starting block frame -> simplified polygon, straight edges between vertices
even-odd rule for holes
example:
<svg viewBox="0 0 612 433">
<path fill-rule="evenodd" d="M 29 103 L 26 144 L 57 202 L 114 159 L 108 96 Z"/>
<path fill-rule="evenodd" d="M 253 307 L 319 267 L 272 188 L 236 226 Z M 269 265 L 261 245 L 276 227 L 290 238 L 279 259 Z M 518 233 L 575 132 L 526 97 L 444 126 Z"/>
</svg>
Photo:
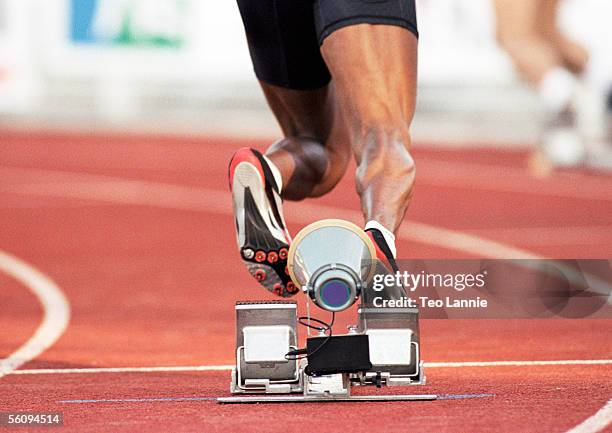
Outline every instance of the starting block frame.
<svg viewBox="0 0 612 433">
<path fill-rule="evenodd" d="M 349 334 L 368 334 L 370 351 L 373 356 L 371 370 L 355 373 L 343 373 L 315 376 L 306 374 L 307 359 L 286 360 L 284 354 L 298 346 L 297 305 L 295 301 L 246 301 L 236 303 L 236 366 L 232 369 L 230 392 L 239 396 L 217 398 L 218 404 L 242 403 L 325 402 L 402 401 L 436 400 L 437 396 L 432 394 L 386 395 L 351 395 L 351 388 L 355 386 L 368 386 L 372 387 L 418 385 L 426 383 L 420 352 L 418 309 L 386 309 L 361 306 L 358 310 L 358 325 L 349 328 Z"/>
</svg>

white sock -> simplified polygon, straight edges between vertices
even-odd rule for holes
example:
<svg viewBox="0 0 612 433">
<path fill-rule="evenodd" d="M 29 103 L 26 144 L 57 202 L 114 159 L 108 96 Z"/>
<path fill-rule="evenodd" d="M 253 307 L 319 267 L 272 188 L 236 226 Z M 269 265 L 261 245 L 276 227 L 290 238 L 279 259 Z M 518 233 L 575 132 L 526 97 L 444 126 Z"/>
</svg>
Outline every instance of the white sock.
<svg viewBox="0 0 612 433">
<path fill-rule="evenodd" d="M 582 77 L 586 87 L 590 90 L 605 95 L 608 91 L 612 82 L 605 59 L 600 56 L 596 56 L 589 59 L 589 60 L 585 67 Z"/>
<path fill-rule="evenodd" d="M 282 189 L 283 183 L 281 174 L 279 169 L 278 168 L 267 156 L 263 155 L 264 158 L 267 162 L 271 170 L 275 180 L 278 187 L 279 193 L 283 190 Z"/>
<path fill-rule="evenodd" d="M 538 93 L 547 111 L 554 113 L 564 110 L 571 102 L 577 88 L 578 80 L 573 74 L 566 69 L 561 67 L 556 67 L 545 74 L 538 87 Z"/>
<path fill-rule="evenodd" d="M 394 258 L 396 258 L 395 236 L 392 231 L 389 230 L 377 221 L 371 220 L 366 223 L 365 230 L 370 229 L 377 229 L 381 232 L 391 251 Z"/>
</svg>

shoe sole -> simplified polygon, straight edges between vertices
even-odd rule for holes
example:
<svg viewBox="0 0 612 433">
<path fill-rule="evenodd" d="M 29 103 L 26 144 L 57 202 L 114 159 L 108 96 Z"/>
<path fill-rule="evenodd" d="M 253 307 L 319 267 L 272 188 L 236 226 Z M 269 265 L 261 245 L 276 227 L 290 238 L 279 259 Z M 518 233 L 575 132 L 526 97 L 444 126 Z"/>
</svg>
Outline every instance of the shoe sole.
<svg viewBox="0 0 612 433">
<path fill-rule="evenodd" d="M 297 292 L 287 273 L 287 256 L 289 244 L 277 237 L 285 237 L 284 228 L 278 226 L 274 212 L 269 203 L 272 198 L 278 207 L 280 200 L 276 192 L 272 191 L 273 197 L 269 197 L 259 169 L 250 162 L 244 161 L 237 164 L 233 171 L 232 188 L 233 202 L 238 234 L 238 243 L 242 260 L 252 276 L 269 291 L 278 296 L 285 297 L 291 296 Z M 276 236 L 271 232 L 271 227 L 277 231 Z"/>
</svg>

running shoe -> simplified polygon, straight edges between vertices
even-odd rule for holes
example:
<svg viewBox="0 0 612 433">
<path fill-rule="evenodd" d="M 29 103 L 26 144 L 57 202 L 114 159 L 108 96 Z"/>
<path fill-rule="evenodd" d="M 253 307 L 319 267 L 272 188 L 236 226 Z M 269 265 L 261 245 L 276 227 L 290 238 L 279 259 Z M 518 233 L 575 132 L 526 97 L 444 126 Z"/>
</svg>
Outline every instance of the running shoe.
<svg viewBox="0 0 612 433">
<path fill-rule="evenodd" d="M 399 268 L 391 248 L 380 230 L 376 228 L 367 228 L 365 231 L 372 241 L 375 248 L 377 261 L 375 267 L 375 274 L 379 275 L 396 274 L 399 272 Z M 391 300 L 398 300 L 408 296 L 405 287 L 400 283 L 389 286 L 385 286 L 383 292 L 378 292 L 377 296 L 382 296 L 386 299 Z M 373 306 L 371 296 L 367 296 L 367 291 L 364 295 L 364 302 L 366 305 Z"/>
<path fill-rule="evenodd" d="M 378 260 L 383 263 L 386 267 L 394 272 L 398 272 L 399 269 L 391 248 L 388 244 L 384 236 L 380 230 L 375 228 L 369 228 L 364 230 L 372 241 L 374 245 L 377 257 Z"/>
<path fill-rule="evenodd" d="M 546 121 L 541 141 L 543 154 L 553 167 L 574 167 L 578 166 L 584 161 L 585 155 L 585 149 L 584 144 L 577 127 L 576 116 L 575 111 L 569 106 L 560 112 L 549 114 Z"/>
<path fill-rule="evenodd" d="M 279 189 L 267 158 L 258 151 L 250 148 L 242 148 L 235 153 L 230 162 L 229 169 L 229 184 L 232 195 L 238 246 L 241 257 L 251 275 L 269 291 L 280 297 L 288 297 L 294 295 L 298 290 L 291 280 L 287 270 L 287 257 L 291 238 L 287 229 L 282 212 L 282 202 Z"/>
</svg>

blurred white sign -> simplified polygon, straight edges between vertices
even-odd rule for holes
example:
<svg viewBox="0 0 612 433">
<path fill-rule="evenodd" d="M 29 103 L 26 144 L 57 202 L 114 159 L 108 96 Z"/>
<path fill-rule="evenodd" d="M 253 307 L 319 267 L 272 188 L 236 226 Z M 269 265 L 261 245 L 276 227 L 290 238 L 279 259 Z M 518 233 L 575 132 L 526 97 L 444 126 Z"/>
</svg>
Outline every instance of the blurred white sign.
<svg viewBox="0 0 612 433">
<path fill-rule="evenodd" d="M 32 66 L 31 50 L 28 32 L 28 1 L 20 0 L 0 0 L 0 112 L 10 113 L 26 111 L 30 109 L 36 97 L 36 83 Z"/>
</svg>

